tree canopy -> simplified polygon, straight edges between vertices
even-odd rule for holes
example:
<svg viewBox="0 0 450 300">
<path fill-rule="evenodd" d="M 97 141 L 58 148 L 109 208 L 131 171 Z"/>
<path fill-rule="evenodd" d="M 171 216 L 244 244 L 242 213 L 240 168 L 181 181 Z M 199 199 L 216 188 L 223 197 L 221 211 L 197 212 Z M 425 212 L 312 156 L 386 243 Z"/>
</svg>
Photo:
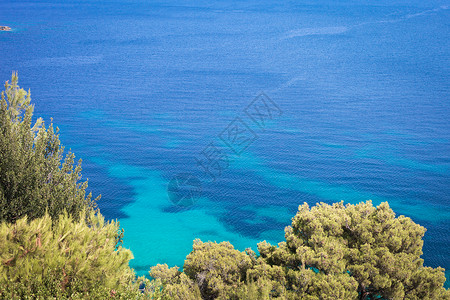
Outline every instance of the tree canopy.
<svg viewBox="0 0 450 300">
<path fill-rule="evenodd" d="M 14 222 L 25 216 L 30 220 L 44 215 L 46 211 L 54 219 L 65 210 L 76 218 L 83 209 L 95 208 L 95 204 L 90 193 L 86 196 L 87 181 L 81 183 L 81 160 L 74 167 L 74 154 L 70 152 L 63 158 L 64 147 L 60 144 L 57 127 L 55 130 L 52 123 L 46 128 L 44 121 L 40 118 L 33 122 L 33 108 L 29 91 L 27 92 L 19 87 L 17 74 L 13 74 L 10 82 L 5 82 L 5 90 L 1 93 L 0 116 L 0 221 Z"/>
<path fill-rule="evenodd" d="M 188 278 L 177 282 L 178 289 L 193 290 L 192 285 L 197 285 L 203 299 L 373 299 L 450 299 L 449 291 L 443 288 L 445 280 L 444 269 L 425 267 L 421 257 L 425 228 L 413 222 L 410 218 L 403 216 L 397 217 L 386 202 L 374 207 L 370 201 L 354 205 L 339 203 L 330 204 L 321 203 L 311 208 L 306 203 L 301 205 L 290 226 L 285 229 L 285 241 L 275 246 L 264 241 L 258 244 L 259 256 L 249 249 L 244 253 L 234 249 L 232 245 L 226 242 L 219 243 L 195 241 L 192 252 L 185 259 L 184 272 Z M 158 267 L 157 273 L 152 269 L 151 275 L 158 278 L 181 276 L 177 270 Z M 162 280 L 163 287 L 167 281 Z M 172 281 L 170 288 L 174 289 Z"/>
<path fill-rule="evenodd" d="M 261 258 L 270 265 L 280 265 L 287 269 L 288 289 L 294 289 L 300 285 L 297 282 L 305 277 L 303 273 L 311 274 L 310 283 L 322 282 L 323 286 L 330 285 L 329 296 L 340 290 L 348 296 L 343 298 L 373 299 L 379 297 L 386 299 L 441 299 L 450 295 L 443 287 L 445 280 L 444 269 L 425 267 L 421 257 L 425 228 L 413 222 L 410 218 L 403 216 L 396 217 L 387 202 L 375 207 L 369 201 L 355 205 L 336 203 L 331 205 L 323 203 L 311 208 L 306 203 L 300 206 L 298 212 L 292 221 L 292 226 L 286 228 L 285 232 L 286 242 L 280 243 L 277 248 L 264 242 L 258 245 Z M 334 280 L 338 284 L 331 288 Z M 324 291 L 321 287 L 320 294 Z"/>
</svg>

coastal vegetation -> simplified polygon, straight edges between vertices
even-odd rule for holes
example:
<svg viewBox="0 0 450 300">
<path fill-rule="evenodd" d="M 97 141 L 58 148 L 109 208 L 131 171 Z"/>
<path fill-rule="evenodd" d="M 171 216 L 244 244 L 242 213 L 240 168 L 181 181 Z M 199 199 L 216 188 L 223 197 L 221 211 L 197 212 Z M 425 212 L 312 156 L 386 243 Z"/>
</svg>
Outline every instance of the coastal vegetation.
<svg viewBox="0 0 450 300">
<path fill-rule="evenodd" d="M 193 250 L 187 256 L 182 270 L 162 264 L 152 267 L 149 272 L 150 278 L 137 278 L 128 263 L 133 257 L 130 250 L 123 248 L 124 231 L 116 221 L 106 221 L 96 206 L 97 200 L 86 194 L 87 182 L 81 180 L 81 160 L 76 165 L 74 154 L 69 152 L 64 156 L 64 149 L 59 140 L 58 131 L 51 123 L 47 128 L 41 118 L 34 119 L 30 94 L 19 87 L 17 74 L 13 74 L 11 82 L 6 82 L 0 105 L 0 299 L 260 299 L 450 299 L 450 291 L 443 288 L 445 277 L 443 268 L 426 267 L 422 258 L 423 239 L 426 229 L 405 216 L 397 216 L 386 202 L 375 207 L 370 200 L 354 205 L 339 203 L 330 204 L 322 203 L 312 207 L 305 203 L 300 206 L 290 225 L 285 230 L 285 240 L 274 246 L 264 241 L 258 244 L 257 252 L 250 249 L 241 252 L 228 242 L 203 242 L 197 239 L 193 244 Z"/>
<path fill-rule="evenodd" d="M 58 130 L 51 123 L 47 129 L 41 117 L 33 121 L 33 112 L 34 108 L 31 102 L 30 93 L 18 87 L 18 75 L 13 73 L 11 83 L 5 82 L 5 90 L 1 93 L 0 115 L 0 221 L 13 222 L 25 216 L 30 220 L 43 216 L 46 212 L 51 218 L 56 219 L 64 211 L 77 218 L 83 209 L 91 210 L 96 207 L 91 194 L 86 195 L 87 182 L 81 182 L 81 159 L 74 168 L 75 155 L 69 151 L 63 158 L 64 148 L 59 141 Z"/>
</svg>

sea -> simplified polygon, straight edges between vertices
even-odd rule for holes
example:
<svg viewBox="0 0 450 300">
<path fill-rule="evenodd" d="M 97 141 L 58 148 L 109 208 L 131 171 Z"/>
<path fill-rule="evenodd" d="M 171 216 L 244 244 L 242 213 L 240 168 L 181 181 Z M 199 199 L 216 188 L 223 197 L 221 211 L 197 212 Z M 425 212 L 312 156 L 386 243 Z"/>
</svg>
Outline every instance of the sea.
<svg viewBox="0 0 450 300">
<path fill-rule="evenodd" d="M 30 91 L 36 114 L 59 127 L 62 144 L 82 160 L 83 180 L 89 179 L 89 192 L 102 196 L 97 205 L 108 220 L 118 220 L 125 231 L 124 244 L 134 255 L 131 265 L 139 275 L 148 275 L 149 268 L 159 263 L 182 268 L 185 257 L 192 249 L 193 240 L 229 242 L 242 252 L 247 248 L 257 249 L 257 243 L 264 240 L 276 245 L 284 240 L 284 231 L 301 204 L 344 202 L 354 204 L 371 199 L 374 206 L 387 201 L 397 214 L 409 217 L 427 229 L 424 239 L 423 256 L 426 266 L 450 268 L 450 3 L 446 1 L 409 1 L 403 0 L 347 1 L 145 1 L 129 0 L 31 1 L 1 0 L 0 5 L 0 24 L 12 27 L 11 32 L 0 32 L 0 81 L 10 80 L 13 70 L 18 72 L 20 86 Z"/>
</svg>

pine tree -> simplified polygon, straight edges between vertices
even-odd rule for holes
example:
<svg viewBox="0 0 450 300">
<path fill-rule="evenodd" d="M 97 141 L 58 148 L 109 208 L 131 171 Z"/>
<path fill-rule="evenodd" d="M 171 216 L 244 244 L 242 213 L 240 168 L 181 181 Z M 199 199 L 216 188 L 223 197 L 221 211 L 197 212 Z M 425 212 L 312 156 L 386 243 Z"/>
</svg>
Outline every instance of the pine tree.
<svg viewBox="0 0 450 300">
<path fill-rule="evenodd" d="M 187 257 L 184 264 L 184 271 L 188 277 L 196 282 L 204 299 L 237 299 L 237 291 L 243 287 L 246 277 L 247 270 L 252 267 L 252 263 L 250 257 L 246 254 L 237 250 L 228 242 L 215 243 L 211 242 L 204 243 L 198 239 L 194 241 L 193 250 Z"/>
<path fill-rule="evenodd" d="M 422 251 L 423 239 L 426 229 L 404 216 L 397 217 L 386 202 L 374 207 L 370 201 L 356 205 L 344 205 L 343 202 L 330 205 L 323 203 L 311 208 L 306 203 L 300 206 L 291 226 L 286 228 L 286 242 L 281 243 L 276 247 L 266 243 L 259 243 L 258 249 L 264 261 L 271 265 L 284 266 L 288 271 L 288 280 L 287 289 L 302 291 L 309 295 L 331 295 L 330 299 L 443 299 L 449 296 L 449 292 L 442 287 L 445 281 L 444 269 L 440 268 L 435 269 L 423 266 Z"/>
<path fill-rule="evenodd" d="M 159 264 L 156 266 L 152 267 L 149 273 L 154 280 L 152 282 L 154 287 L 149 289 L 155 299 L 186 300 L 194 300 L 201 299 L 200 291 L 196 283 L 192 280 L 184 273 L 179 271 L 178 267 L 169 268 L 167 264 Z"/>
<path fill-rule="evenodd" d="M 24 216 L 31 220 L 44 215 L 46 211 L 54 219 L 65 210 L 76 218 L 83 209 L 91 209 L 95 207 L 95 202 L 91 198 L 91 194 L 86 195 L 87 181 L 81 183 L 81 159 L 74 168 L 74 154 L 70 152 L 63 158 L 64 147 L 60 144 L 57 127 L 55 130 L 52 123 L 47 129 L 43 120 L 39 117 L 33 124 L 33 106 L 31 102 L 30 94 L 19 87 L 17 74 L 13 73 L 11 83 L 5 82 L 5 91 L 1 92 L 0 115 L 0 221 L 14 222 Z"/>
<path fill-rule="evenodd" d="M 116 245 L 116 239 L 119 226 L 118 222 L 106 222 L 100 214 L 90 211 L 89 213 L 81 212 L 78 221 L 66 213 L 59 216 L 55 221 L 47 214 L 30 222 L 26 216 L 13 223 L 1 222 L 0 227 L 0 299 L 47 299 L 51 298 L 64 299 L 68 298 L 99 299 L 109 298 L 112 294 L 118 298 L 132 295 L 134 298 L 142 296 L 135 281 L 134 271 L 129 266 L 129 262 L 132 257 L 131 251 Z"/>
</svg>

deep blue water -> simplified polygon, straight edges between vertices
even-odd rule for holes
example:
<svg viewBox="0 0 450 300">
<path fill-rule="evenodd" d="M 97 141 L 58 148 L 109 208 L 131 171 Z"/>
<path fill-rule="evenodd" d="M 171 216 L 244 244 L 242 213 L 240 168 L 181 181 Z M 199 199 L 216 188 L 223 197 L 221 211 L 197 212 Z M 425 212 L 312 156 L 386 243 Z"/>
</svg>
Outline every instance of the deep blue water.
<svg viewBox="0 0 450 300">
<path fill-rule="evenodd" d="M 31 90 L 36 113 L 59 126 L 63 143 L 83 159 L 83 173 L 94 195 L 102 194 L 101 211 L 110 219 L 118 218 L 125 229 L 125 244 L 135 255 L 132 265 L 141 275 L 158 262 L 181 266 L 195 238 L 217 241 L 229 240 L 241 251 L 265 239 L 273 243 L 283 241 L 283 231 L 301 203 L 345 201 L 352 204 L 372 198 L 375 205 L 387 200 L 397 213 L 406 215 L 427 228 L 424 250 L 425 265 L 450 269 L 450 98 L 450 10 L 447 1 L 347 1 L 338 5 L 333 1 L 287 1 L 282 4 L 271 1 L 250 1 L 237 4 L 230 1 L 152 3 L 145 1 L 48 1 L 0 1 L 0 25 L 13 26 L 14 32 L 0 32 L 0 80 L 6 81 L 14 70 L 19 71 L 20 85 Z M 180 173 L 192 173 L 202 182 L 202 197 L 189 209 L 176 208 L 168 199 L 167 186 L 171 178 Z M 280 110 L 262 129 L 245 114 L 245 108 L 263 91 Z M 236 116 L 248 127 L 252 142 L 235 156 L 220 138 Z M 196 160 L 212 149 L 228 155 L 213 181 L 203 170 Z"/>
</svg>

